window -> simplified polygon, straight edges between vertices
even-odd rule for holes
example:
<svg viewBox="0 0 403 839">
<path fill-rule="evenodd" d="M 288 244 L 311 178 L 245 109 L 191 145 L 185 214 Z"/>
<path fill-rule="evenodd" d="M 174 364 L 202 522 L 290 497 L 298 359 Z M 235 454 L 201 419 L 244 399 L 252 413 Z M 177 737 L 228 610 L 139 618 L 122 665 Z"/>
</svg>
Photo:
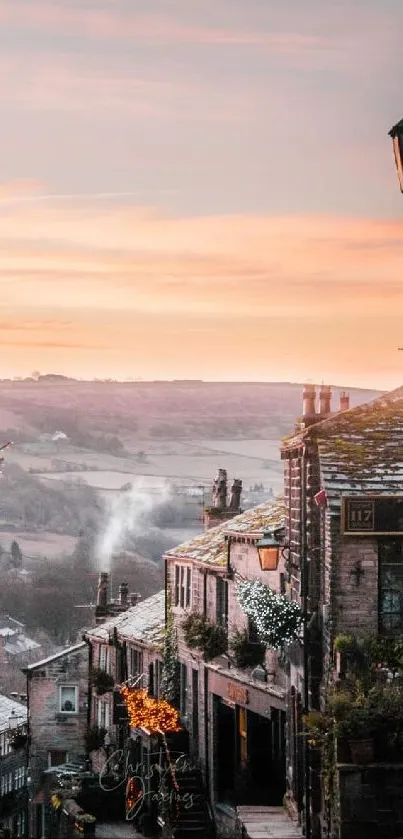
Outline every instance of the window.
<svg viewBox="0 0 403 839">
<path fill-rule="evenodd" d="M 175 593 L 174 600 L 175 606 L 179 606 L 182 608 L 186 608 L 190 606 L 191 600 L 191 570 L 190 566 L 175 565 Z"/>
<path fill-rule="evenodd" d="M 0 735 L 0 757 L 6 755 L 10 753 L 12 749 L 11 745 L 10 738 L 7 733 L 3 733 L 1 734 Z"/>
<path fill-rule="evenodd" d="M 143 671 L 143 653 L 137 649 L 131 648 L 129 650 L 129 677 L 134 677 L 142 675 Z"/>
<path fill-rule="evenodd" d="M 66 751 L 58 750 L 53 750 L 48 752 L 48 768 L 52 767 L 59 766 L 68 762 L 68 754 Z"/>
<path fill-rule="evenodd" d="M 403 540 L 388 539 L 379 541 L 378 548 L 379 570 L 379 629 L 381 633 L 389 635 L 399 635 L 403 633 Z"/>
<path fill-rule="evenodd" d="M 107 658 L 107 649 L 105 645 L 101 645 L 99 651 L 99 668 L 102 670 L 106 670 Z"/>
<path fill-rule="evenodd" d="M 226 628 L 228 625 L 228 582 L 221 577 L 216 577 L 216 623 Z"/>
<path fill-rule="evenodd" d="M 60 712 L 65 713 L 69 713 L 73 714 L 77 713 L 77 700 L 78 688 L 75 686 L 67 685 L 63 685 L 59 687 L 60 693 Z"/>
</svg>

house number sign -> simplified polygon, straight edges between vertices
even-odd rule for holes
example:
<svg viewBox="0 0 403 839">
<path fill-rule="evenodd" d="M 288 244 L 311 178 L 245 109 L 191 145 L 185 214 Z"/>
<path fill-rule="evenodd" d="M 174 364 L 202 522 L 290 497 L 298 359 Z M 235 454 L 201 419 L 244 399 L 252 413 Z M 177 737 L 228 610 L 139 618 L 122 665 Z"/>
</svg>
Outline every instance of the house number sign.
<svg viewBox="0 0 403 839">
<path fill-rule="evenodd" d="M 393 495 L 380 495 L 368 497 L 343 497 L 342 502 L 341 529 L 343 535 L 403 535 L 403 496 Z"/>
</svg>

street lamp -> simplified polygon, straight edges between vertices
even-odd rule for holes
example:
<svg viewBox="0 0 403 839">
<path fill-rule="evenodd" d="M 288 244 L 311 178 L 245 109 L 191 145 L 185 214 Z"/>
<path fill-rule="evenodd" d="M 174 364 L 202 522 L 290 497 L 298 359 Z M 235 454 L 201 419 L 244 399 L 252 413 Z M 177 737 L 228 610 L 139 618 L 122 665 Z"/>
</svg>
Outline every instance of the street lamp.
<svg viewBox="0 0 403 839">
<path fill-rule="evenodd" d="M 388 132 L 393 141 L 393 145 L 397 172 L 400 186 L 400 190 L 403 194 L 403 118 Z"/>
<path fill-rule="evenodd" d="M 262 538 L 256 542 L 260 565 L 263 571 L 271 571 L 277 569 L 280 555 L 280 544 L 275 538 L 271 531 L 265 530 Z"/>
</svg>

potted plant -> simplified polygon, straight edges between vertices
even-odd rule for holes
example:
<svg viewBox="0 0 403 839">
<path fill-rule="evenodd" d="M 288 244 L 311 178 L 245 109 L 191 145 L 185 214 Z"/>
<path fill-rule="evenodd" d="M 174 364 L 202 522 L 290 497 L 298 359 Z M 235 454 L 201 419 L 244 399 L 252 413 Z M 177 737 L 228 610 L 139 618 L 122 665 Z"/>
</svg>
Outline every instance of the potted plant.
<svg viewBox="0 0 403 839">
<path fill-rule="evenodd" d="M 242 669 L 250 667 L 252 668 L 263 663 L 266 649 L 265 645 L 259 642 L 251 642 L 247 630 L 240 631 L 236 630 L 233 634 L 230 641 L 230 651 L 233 657 L 235 665 Z"/>
<path fill-rule="evenodd" d="M 214 623 L 205 616 L 194 612 L 187 615 L 183 621 L 182 626 L 184 633 L 185 641 L 188 647 L 202 651 L 204 660 L 209 661 L 226 652 L 228 645 L 228 640 L 227 633 L 224 627 Z"/>
<path fill-rule="evenodd" d="M 376 725 L 374 712 L 369 707 L 353 705 L 345 715 L 335 723 L 335 732 L 336 738 L 346 740 L 349 746 L 352 762 L 358 764 L 367 764 L 374 760 L 374 736 Z"/>
<path fill-rule="evenodd" d="M 108 692 L 113 690 L 115 682 L 114 678 L 104 670 L 95 667 L 92 671 L 91 680 L 95 690 L 98 695 L 100 696 Z"/>
</svg>

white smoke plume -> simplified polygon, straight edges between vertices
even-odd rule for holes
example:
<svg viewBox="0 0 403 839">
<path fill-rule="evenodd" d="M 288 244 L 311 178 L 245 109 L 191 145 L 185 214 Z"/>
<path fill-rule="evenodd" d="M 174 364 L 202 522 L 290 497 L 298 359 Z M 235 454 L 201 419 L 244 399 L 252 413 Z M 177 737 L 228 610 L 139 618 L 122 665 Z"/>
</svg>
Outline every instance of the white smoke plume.
<svg viewBox="0 0 403 839">
<path fill-rule="evenodd" d="M 144 535 L 150 527 L 151 513 L 159 506 L 167 502 L 171 496 L 171 487 L 167 484 L 161 486 L 155 494 L 151 493 L 149 488 L 140 477 L 132 484 L 132 488 L 122 492 L 111 499 L 108 503 L 107 519 L 105 527 L 98 539 L 96 547 L 96 560 L 100 570 L 107 572 L 111 571 L 112 558 L 114 554 L 124 549 L 126 538 L 131 535 Z"/>
</svg>

